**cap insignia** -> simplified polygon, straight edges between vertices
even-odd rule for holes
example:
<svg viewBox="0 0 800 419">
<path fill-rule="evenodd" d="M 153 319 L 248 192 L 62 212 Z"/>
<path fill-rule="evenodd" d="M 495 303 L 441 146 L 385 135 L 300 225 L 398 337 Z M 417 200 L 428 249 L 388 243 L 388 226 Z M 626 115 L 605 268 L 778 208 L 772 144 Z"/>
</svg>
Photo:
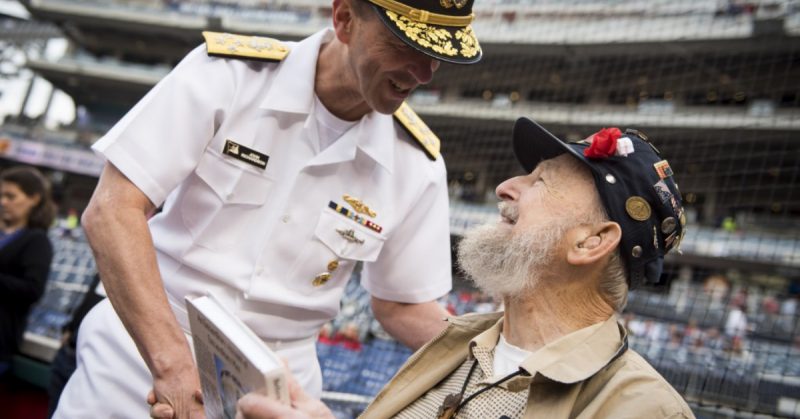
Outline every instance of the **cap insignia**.
<svg viewBox="0 0 800 419">
<path fill-rule="evenodd" d="M 655 225 L 653 225 L 653 244 L 655 249 L 658 249 L 659 247 L 658 238 L 657 229 Z"/>
<path fill-rule="evenodd" d="M 404 128 L 422 147 L 428 157 L 432 160 L 436 160 L 440 155 L 440 140 L 411 108 L 404 102 L 397 111 L 394 112 L 394 117 Z"/>
<path fill-rule="evenodd" d="M 651 214 L 651 210 L 650 206 L 644 198 L 638 196 L 634 196 L 627 199 L 625 205 L 625 209 L 629 216 L 635 220 L 640 221 L 645 221 L 650 218 Z"/>
<path fill-rule="evenodd" d="M 268 61 L 282 61 L 288 54 L 290 50 L 287 46 L 280 42 L 270 38 L 205 31 L 202 34 L 206 42 L 207 51 L 208 55 L 213 56 L 229 58 L 241 58 Z"/>
<path fill-rule="evenodd" d="M 662 231 L 664 234 L 668 234 L 672 233 L 675 229 L 677 224 L 675 218 L 673 217 L 666 217 L 662 222 L 661 227 Z"/>
<path fill-rule="evenodd" d="M 673 172 L 667 160 L 662 160 L 653 164 L 656 171 L 661 179 L 665 179 L 673 175 Z"/>
<path fill-rule="evenodd" d="M 440 5 L 445 8 L 448 9 L 453 7 L 454 6 L 458 9 L 460 9 L 464 7 L 468 2 L 468 0 L 440 0 Z"/>
<path fill-rule="evenodd" d="M 654 183 L 654 188 L 657 194 L 663 203 L 667 203 L 669 201 L 673 199 L 673 196 L 667 185 L 663 180 L 659 180 L 655 185 Z"/>
<path fill-rule="evenodd" d="M 429 23 L 433 25 L 438 25 L 456 27 L 465 27 L 470 25 L 474 19 L 474 13 L 464 16 L 457 16 L 446 14 L 435 13 L 427 10 L 415 8 L 396 0 L 368 0 L 372 3 L 384 9 L 389 12 L 423 23 Z M 469 0 L 440 0 L 440 4 L 445 8 L 449 8 L 454 5 L 459 9 L 465 7 Z"/>
</svg>

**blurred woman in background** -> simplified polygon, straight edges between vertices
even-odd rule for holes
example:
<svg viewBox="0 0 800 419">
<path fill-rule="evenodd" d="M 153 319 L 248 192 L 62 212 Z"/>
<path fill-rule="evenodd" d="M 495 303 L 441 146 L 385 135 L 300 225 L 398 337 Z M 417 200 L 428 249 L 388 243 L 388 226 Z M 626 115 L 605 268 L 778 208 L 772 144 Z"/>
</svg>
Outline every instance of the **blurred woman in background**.
<svg viewBox="0 0 800 419">
<path fill-rule="evenodd" d="M 4 375 L 10 365 L 11 358 L 15 354 L 22 339 L 26 325 L 27 317 L 31 307 L 43 294 L 53 255 L 53 249 L 47 235 L 48 228 L 52 225 L 56 210 L 51 198 L 49 184 L 40 172 L 34 168 L 18 166 L 10 168 L 0 173 L 0 216 L 2 223 L 0 230 L 0 376 Z"/>
</svg>

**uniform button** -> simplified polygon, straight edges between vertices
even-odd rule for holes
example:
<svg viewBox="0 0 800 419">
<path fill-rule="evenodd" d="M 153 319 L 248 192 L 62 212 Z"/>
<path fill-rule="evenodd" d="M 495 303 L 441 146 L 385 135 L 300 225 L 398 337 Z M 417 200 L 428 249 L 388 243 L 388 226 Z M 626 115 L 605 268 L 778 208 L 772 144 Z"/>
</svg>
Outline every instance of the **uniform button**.
<svg viewBox="0 0 800 419">
<path fill-rule="evenodd" d="M 287 214 L 282 217 L 281 220 L 284 223 L 288 223 L 291 219 L 291 217 Z"/>
<path fill-rule="evenodd" d="M 332 272 L 336 270 L 337 269 L 339 265 L 339 261 L 336 259 L 334 259 L 329 262 L 327 266 L 328 271 Z"/>
<path fill-rule="evenodd" d="M 234 193 L 231 193 L 227 194 L 226 198 L 228 199 L 226 200 L 230 200 L 234 198 Z"/>
<path fill-rule="evenodd" d="M 332 275 L 328 272 L 323 272 L 315 277 L 312 282 L 312 284 L 316 287 L 322 286 L 323 285 L 328 282 Z"/>
</svg>

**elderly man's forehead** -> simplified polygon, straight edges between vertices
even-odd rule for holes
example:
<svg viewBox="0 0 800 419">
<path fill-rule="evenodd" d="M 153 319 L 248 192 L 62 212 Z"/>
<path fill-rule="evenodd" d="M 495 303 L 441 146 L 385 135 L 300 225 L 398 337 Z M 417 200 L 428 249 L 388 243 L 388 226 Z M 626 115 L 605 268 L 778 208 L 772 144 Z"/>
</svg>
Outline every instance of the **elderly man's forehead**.
<svg viewBox="0 0 800 419">
<path fill-rule="evenodd" d="M 581 166 L 579 161 L 575 158 L 567 153 L 565 153 L 560 155 L 540 162 L 534 169 L 532 173 L 536 174 L 540 174 L 543 172 L 551 172 L 561 170 L 568 168 L 573 168 L 577 166 Z"/>
</svg>

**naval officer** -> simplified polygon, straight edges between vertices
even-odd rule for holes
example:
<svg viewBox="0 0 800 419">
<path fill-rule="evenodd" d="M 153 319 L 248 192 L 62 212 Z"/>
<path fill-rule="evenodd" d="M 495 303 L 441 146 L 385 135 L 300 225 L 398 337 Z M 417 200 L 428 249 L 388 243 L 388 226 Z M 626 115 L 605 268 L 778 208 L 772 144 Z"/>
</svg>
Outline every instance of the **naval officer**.
<svg viewBox="0 0 800 419">
<path fill-rule="evenodd" d="M 451 288 L 446 174 L 437 138 L 404 102 L 415 88 L 430 81 L 442 61 L 467 65 L 481 59 L 481 49 L 471 28 L 473 0 L 333 0 L 332 26 L 294 44 L 264 38 L 205 32 L 206 44 L 194 50 L 93 147 L 108 160 L 83 220 L 110 302 L 102 303 L 87 315 L 79 334 L 77 371 L 65 388 L 55 418 L 146 417 L 149 407 L 171 409 L 176 418 L 202 416 L 198 375 L 187 340 L 188 326 L 184 296 L 212 293 L 280 354 L 308 392 L 320 395 L 321 377 L 314 346 L 318 328 L 337 314 L 342 291 L 356 262 L 364 262 L 362 284 L 371 294 L 374 313 L 390 334 L 415 349 L 440 331 L 443 311 L 435 301 Z M 147 222 L 146 213 L 161 205 L 164 210 Z"/>
</svg>

